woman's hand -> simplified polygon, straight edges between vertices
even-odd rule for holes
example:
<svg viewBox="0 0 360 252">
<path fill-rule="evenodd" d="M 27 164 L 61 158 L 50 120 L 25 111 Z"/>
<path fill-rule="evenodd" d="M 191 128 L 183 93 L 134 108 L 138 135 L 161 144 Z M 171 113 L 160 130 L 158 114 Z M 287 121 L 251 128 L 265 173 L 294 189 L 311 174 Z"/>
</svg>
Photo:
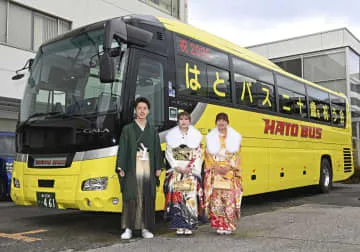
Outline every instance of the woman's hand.
<svg viewBox="0 0 360 252">
<path fill-rule="evenodd" d="M 192 172 L 192 169 L 189 167 L 180 168 L 182 167 L 176 167 L 175 170 L 180 173 L 184 174 L 188 174 Z"/>
<path fill-rule="evenodd" d="M 118 166 L 117 170 L 120 176 L 120 177 L 124 177 L 125 176 L 125 172 L 119 167 Z"/>
<path fill-rule="evenodd" d="M 161 173 L 161 170 L 156 170 L 156 177 L 159 177 Z"/>
<path fill-rule="evenodd" d="M 226 175 L 231 169 L 231 167 L 229 166 L 221 166 L 221 167 L 216 165 L 215 170 L 218 174 L 222 175 Z"/>
<path fill-rule="evenodd" d="M 239 219 L 240 219 L 241 211 L 240 213 L 240 208 L 236 208 L 235 211 L 235 216 Z"/>
</svg>

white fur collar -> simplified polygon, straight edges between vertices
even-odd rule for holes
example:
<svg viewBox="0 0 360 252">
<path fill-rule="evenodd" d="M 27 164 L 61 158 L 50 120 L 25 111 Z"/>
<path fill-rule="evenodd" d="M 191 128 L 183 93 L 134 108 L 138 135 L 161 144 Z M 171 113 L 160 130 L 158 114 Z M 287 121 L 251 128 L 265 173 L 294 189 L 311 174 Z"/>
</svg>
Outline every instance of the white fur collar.
<svg viewBox="0 0 360 252">
<path fill-rule="evenodd" d="M 190 125 L 187 133 L 184 138 L 183 140 L 182 135 L 182 134 L 179 127 L 177 126 L 171 129 L 166 136 L 166 142 L 173 148 L 175 148 L 183 144 L 188 146 L 190 148 L 198 148 L 202 140 L 202 134 L 196 129 L 192 126 Z"/>
<path fill-rule="evenodd" d="M 234 153 L 239 151 L 242 139 L 242 137 L 239 133 L 229 126 L 227 126 L 227 134 L 225 142 L 226 147 L 226 151 L 230 153 Z M 219 136 L 219 132 L 217 128 L 212 129 L 206 138 L 207 151 L 211 154 L 215 155 L 216 154 L 220 151 L 221 145 Z"/>
</svg>

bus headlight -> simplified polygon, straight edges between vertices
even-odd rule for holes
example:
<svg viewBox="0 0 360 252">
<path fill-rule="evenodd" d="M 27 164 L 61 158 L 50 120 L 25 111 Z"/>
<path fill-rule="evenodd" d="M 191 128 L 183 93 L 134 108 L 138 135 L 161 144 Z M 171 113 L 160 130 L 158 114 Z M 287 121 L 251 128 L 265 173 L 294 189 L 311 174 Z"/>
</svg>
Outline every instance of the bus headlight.
<svg viewBox="0 0 360 252">
<path fill-rule="evenodd" d="M 13 178 L 13 183 L 15 188 L 20 188 L 20 183 L 19 179 L 15 178 Z"/>
<path fill-rule="evenodd" d="M 13 167 L 13 163 L 11 162 L 6 162 L 6 171 L 12 173 Z"/>
<path fill-rule="evenodd" d="M 108 183 L 108 177 L 102 177 L 98 178 L 93 178 L 86 180 L 82 183 L 82 190 L 85 191 L 95 191 L 106 190 Z"/>
</svg>

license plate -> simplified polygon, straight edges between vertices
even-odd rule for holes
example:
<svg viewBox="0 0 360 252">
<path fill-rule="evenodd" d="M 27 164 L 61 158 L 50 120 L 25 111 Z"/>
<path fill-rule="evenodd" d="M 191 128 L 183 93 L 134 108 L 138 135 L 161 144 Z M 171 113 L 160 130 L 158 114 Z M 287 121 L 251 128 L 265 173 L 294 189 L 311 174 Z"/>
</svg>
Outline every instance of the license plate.
<svg viewBox="0 0 360 252">
<path fill-rule="evenodd" d="M 55 197 L 55 193 L 41 192 L 37 192 L 37 203 L 39 207 L 50 208 L 57 208 Z"/>
</svg>

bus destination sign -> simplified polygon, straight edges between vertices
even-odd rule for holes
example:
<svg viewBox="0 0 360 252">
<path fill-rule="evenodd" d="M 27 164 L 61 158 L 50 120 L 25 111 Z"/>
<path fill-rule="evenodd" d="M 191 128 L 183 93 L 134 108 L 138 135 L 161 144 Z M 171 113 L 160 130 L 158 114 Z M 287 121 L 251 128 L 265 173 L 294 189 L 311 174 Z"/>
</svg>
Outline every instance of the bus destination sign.
<svg viewBox="0 0 360 252">
<path fill-rule="evenodd" d="M 228 69 L 229 67 L 229 59 L 227 54 L 218 51 L 210 48 L 204 45 L 186 38 L 178 37 L 177 35 L 176 40 L 176 52 L 179 54 L 185 55 L 189 57 L 204 61 L 213 65 L 215 65 Z"/>
</svg>

